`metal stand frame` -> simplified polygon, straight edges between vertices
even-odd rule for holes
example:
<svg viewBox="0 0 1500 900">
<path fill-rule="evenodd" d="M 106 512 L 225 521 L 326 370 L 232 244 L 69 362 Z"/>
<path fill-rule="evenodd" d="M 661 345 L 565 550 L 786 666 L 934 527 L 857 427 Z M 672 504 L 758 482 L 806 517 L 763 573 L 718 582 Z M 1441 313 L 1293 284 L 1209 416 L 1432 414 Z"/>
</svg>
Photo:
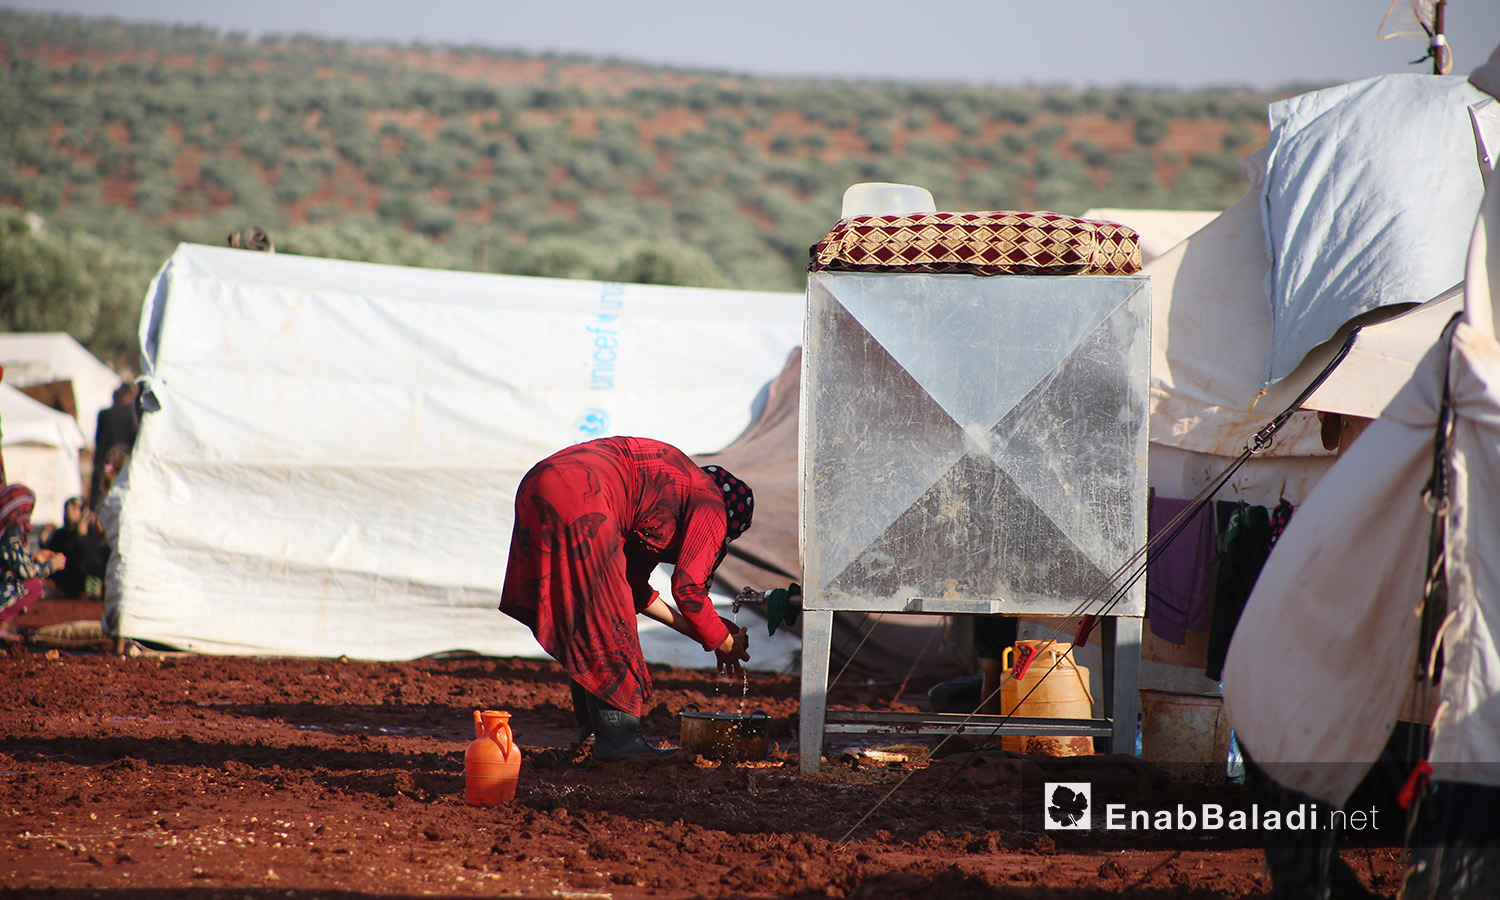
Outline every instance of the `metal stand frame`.
<svg viewBox="0 0 1500 900">
<path fill-rule="evenodd" d="M 805 775 L 817 772 L 821 766 L 825 734 L 892 733 L 911 735 L 945 735 L 953 733 L 968 735 L 1036 735 L 1110 737 L 1111 752 L 1134 755 L 1139 705 L 1141 618 L 1105 616 L 1100 624 L 1103 659 L 1103 719 L 1064 719 L 946 714 L 919 714 L 828 709 L 827 697 L 833 609 L 803 609 L 802 620 L 801 694 L 799 721 L 800 769 Z"/>
</svg>

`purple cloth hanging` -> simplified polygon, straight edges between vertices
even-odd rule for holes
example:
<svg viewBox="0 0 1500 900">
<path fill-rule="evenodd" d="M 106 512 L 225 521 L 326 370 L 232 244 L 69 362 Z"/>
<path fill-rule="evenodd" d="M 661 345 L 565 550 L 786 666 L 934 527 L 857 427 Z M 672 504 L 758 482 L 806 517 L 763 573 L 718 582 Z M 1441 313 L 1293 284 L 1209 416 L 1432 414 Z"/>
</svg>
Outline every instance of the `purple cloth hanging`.
<svg viewBox="0 0 1500 900">
<path fill-rule="evenodd" d="M 1156 549 L 1148 565 L 1146 577 L 1146 611 L 1151 633 L 1173 644 L 1185 644 L 1188 630 L 1202 630 L 1208 627 L 1213 595 L 1212 568 L 1217 559 L 1217 534 L 1212 503 L 1205 503 L 1168 543 Z M 1192 501 L 1157 497 L 1151 502 L 1148 515 L 1148 531 L 1153 542 L 1160 531 L 1164 533 L 1180 513 L 1191 505 Z"/>
</svg>

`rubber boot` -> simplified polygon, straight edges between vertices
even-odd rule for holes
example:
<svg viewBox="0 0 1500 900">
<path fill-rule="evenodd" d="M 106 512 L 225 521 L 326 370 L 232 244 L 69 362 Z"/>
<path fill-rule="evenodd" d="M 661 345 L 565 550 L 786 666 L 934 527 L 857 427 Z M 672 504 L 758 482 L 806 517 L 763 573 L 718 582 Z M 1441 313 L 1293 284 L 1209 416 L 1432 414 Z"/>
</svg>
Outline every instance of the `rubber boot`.
<svg viewBox="0 0 1500 900">
<path fill-rule="evenodd" d="M 594 738 L 594 732 L 590 703 L 590 696 L 586 690 L 574 680 L 570 684 L 572 701 L 576 724 L 578 729 L 578 745 L 582 746 Z"/>
<path fill-rule="evenodd" d="M 590 695 L 589 699 L 592 710 L 595 742 L 591 757 L 597 760 L 606 761 L 646 755 L 658 758 L 676 753 L 678 748 L 659 748 L 644 740 L 640 718 Z"/>
</svg>

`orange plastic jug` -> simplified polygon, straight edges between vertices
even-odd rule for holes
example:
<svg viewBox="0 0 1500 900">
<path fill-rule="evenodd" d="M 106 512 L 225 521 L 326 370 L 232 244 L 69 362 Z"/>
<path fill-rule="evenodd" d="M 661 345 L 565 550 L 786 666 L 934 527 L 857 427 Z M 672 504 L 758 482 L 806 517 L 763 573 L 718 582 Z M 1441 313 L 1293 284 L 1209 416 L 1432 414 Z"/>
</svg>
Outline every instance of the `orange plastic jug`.
<svg viewBox="0 0 1500 900">
<path fill-rule="evenodd" d="M 466 798 L 469 805 L 495 805 L 512 801 L 515 796 L 521 760 L 521 749 L 515 743 L 509 725 L 510 716 L 508 712 L 489 710 L 479 711 L 473 713 L 477 738 L 466 748 L 464 762 L 466 781 Z"/>
<path fill-rule="evenodd" d="M 1006 648 L 1002 657 L 1007 676 L 1001 687 L 1002 714 L 1024 717 L 1038 717 L 1088 719 L 1092 717 L 1093 700 L 1088 685 L 1088 669 L 1074 662 L 1071 644 L 1052 640 L 1038 641 L 1017 641 L 1016 646 Z M 1093 739 L 1085 736 L 1004 735 L 1001 744 L 1003 749 L 1018 752 L 1055 756 L 1093 755 Z M 1028 647 L 1035 648 L 1036 653 L 1022 678 L 1017 680 L 1011 673 L 1015 652 Z"/>
</svg>

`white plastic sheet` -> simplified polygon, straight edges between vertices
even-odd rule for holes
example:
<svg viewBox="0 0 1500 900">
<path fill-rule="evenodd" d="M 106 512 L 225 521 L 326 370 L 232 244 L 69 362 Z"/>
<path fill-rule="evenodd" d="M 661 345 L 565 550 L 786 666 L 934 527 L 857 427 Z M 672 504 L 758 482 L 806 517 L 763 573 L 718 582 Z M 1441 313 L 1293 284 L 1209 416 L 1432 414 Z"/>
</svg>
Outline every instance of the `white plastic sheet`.
<svg viewBox="0 0 1500 900">
<path fill-rule="evenodd" d="M 4 380 L 7 385 L 22 387 L 63 380 L 72 381 L 78 424 L 86 443 L 93 444 L 98 413 L 113 404 L 113 391 L 123 382 L 122 377 L 93 355 L 70 335 L 60 332 L 17 332 L 0 334 L 0 363 L 5 367 Z"/>
<path fill-rule="evenodd" d="M 565 445 L 606 434 L 642 434 L 700 453 L 725 447 L 752 421 L 757 396 L 801 339 L 803 304 L 801 294 L 705 290 L 434 271 L 187 245 L 173 255 L 154 282 L 143 313 L 142 344 L 155 412 L 146 413 L 132 463 L 111 498 L 121 561 L 111 570 L 110 611 L 125 636 L 202 652 L 402 659 L 458 649 L 497 655 L 541 655 L 529 631 L 497 611 L 511 526 L 514 487 L 533 463 Z"/>
<path fill-rule="evenodd" d="M 1396 73 L 1300 95 L 1270 106 L 1271 136 L 1262 204 L 1272 270 L 1267 282 L 1275 330 L 1262 375 L 1268 384 L 1286 377 L 1315 345 L 1330 338 L 1347 320 L 1380 306 L 1424 303 L 1463 279 L 1466 243 L 1485 188 L 1476 158 L 1475 126 L 1467 107 L 1489 99 L 1460 77 Z M 1492 147 L 1500 137 L 1500 122 L 1489 112 L 1481 118 Z"/>
<path fill-rule="evenodd" d="M 1280 784 L 1341 806 L 1383 749 L 1412 682 L 1427 541 L 1433 519 L 1421 496 L 1432 469 L 1433 440 L 1449 347 L 1439 343 L 1429 353 L 1410 382 L 1322 480 L 1292 520 L 1261 573 L 1240 620 L 1223 670 L 1227 712 L 1243 744 Z M 1431 760 L 1438 775 L 1449 780 L 1494 783 L 1500 761 L 1500 719 L 1493 701 L 1500 692 L 1500 656 L 1495 645 L 1500 617 L 1500 575 L 1494 563 L 1500 544 L 1494 511 L 1500 507 L 1500 347 L 1494 339 L 1460 322 L 1453 340 L 1454 455 L 1447 567 L 1452 618 L 1445 639 L 1445 662 Z"/>
<path fill-rule="evenodd" d="M 34 526 L 62 524 L 64 501 L 83 494 L 79 454 L 85 443 L 79 424 L 73 417 L 46 406 L 7 384 L 0 384 L 0 426 L 3 430 L 3 451 L 7 478 L 10 482 L 26 484 L 37 495 L 32 520 Z"/>
</svg>

